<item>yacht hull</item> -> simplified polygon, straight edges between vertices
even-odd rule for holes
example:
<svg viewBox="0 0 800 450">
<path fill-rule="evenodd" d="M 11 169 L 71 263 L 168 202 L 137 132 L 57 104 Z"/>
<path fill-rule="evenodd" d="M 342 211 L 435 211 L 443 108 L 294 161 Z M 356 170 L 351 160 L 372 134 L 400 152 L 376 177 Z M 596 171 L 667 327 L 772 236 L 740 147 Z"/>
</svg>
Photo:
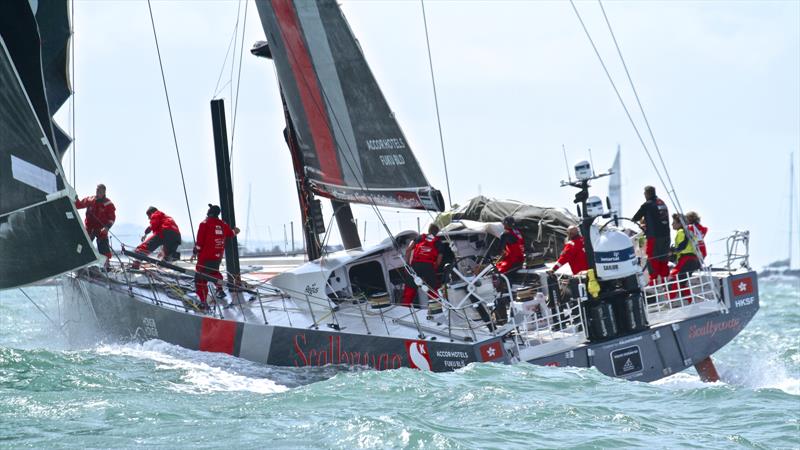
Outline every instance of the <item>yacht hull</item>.
<svg viewBox="0 0 800 450">
<path fill-rule="evenodd" d="M 325 327 L 298 327 L 271 325 L 252 316 L 247 320 L 226 320 L 166 307 L 135 295 L 119 284 L 110 283 L 99 278 L 79 275 L 65 278 L 62 285 L 72 316 L 67 322 L 84 327 L 88 317 L 106 336 L 124 340 L 158 339 L 192 350 L 225 353 L 263 364 L 294 367 L 333 365 L 359 365 L 381 370 L 407 367 L 440 372 L 454 370 L 473 362 L 513 363 L 521 360 L 538 365 L 553 366 L 592 367 L 609 376 L 640 381 L 653 381 L 681 371 L 707 358 L 732 340 L 755 315 L 759 307 L 757 280 L 754 272 L 726 276 L 722 291 L 727 309 L 672 322 L 602 342 L 580 344 L 568 349 L 528 358 L 527 349 L 498 337 L 476 342 L 454 342 L 430 335 L 417 339 L 356 333 Z M 739 294 L 733 284 L 748 281 L 748 291 Z"/>
</svg>

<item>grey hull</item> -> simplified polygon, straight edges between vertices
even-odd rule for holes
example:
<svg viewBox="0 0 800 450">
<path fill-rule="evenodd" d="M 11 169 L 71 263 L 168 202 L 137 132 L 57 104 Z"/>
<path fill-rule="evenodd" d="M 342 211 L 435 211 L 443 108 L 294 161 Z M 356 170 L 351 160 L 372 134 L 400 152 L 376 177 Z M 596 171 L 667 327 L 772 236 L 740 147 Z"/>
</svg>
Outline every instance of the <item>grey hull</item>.
<svg viewBox="0 0 800 450">
<path fill-rule="evenodd" d="M 188 349 L 226 353 L 255 362 L 279 366 L 300 367 L 333 364 L 368 366 L 380 370 L 407 367 L 437 371 L 454 370 L 472 362 L 489 361 L 507 363 L 514 361 L 515 346 L 498 338 L 472 343 L 449 342 L 431 337 L 421 340 L 350 333 L 334 330 L 277 326 L 260 323 L 224 320 L 168 308 L 135 296 L 124 289 L 96 278 L 65 277 L 63 284 L 66 299 L 72 303 L 69 309 L 76 317 L 73 324 L 91 317 L 103 333 L 121 339 L 159 339 Z M 728 309 L 652 327 L 644 331 L 619 337 L 603 342 L 582 344 L 568 350 L 529 359 L 529 363 L 552 366 L 594 367 L 609 376 L 641 381 L 653 381 L 681 371 L 703 360 L 731 341 L 752 319 L 759 307 L 757 286 L 745 295 L 734 296 L 731 286 L 743 277 L 755 278 L 755 273 L 748 273 L 727 277 L 724 292 Z"/>
</svg>

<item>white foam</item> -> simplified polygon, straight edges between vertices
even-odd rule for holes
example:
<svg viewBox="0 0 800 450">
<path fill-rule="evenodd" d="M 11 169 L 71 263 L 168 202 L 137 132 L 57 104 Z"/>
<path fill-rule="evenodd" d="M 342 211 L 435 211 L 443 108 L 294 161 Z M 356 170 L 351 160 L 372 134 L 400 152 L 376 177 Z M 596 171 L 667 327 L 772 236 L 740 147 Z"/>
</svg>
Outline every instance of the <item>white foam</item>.
<svg viewBox="0 0 800 450">
<path fill-rule="evenodd" d="M 720 381 L 711 383 L 702 381 L 698 375 L 693 373 L 681 372 L 653 382 L 652 384 L 672 390 L 688 390 L 723 386 L 727 385 L 724 381 Z"/>
<path fill-rule="evenodd" d="M 199 394 L 213 392 L 245 391 L 263 394 L 285 392 L 289 388 L 267 378 L 251 377 L 242 375 L 229 370 L 233 366 L 249 364 L 245 361 L 223 354 L 188 350 L 159 340 L 151 340 L 140 344 L 103 345 L 94 350 L 100 355 L 117 355 L 153 361 L 157 363 L 156 370 L 171 370 L 184 372 L 181 378 L 184 383 L 171 383 L 171 388 L 178 392 Z"/>
</svg>

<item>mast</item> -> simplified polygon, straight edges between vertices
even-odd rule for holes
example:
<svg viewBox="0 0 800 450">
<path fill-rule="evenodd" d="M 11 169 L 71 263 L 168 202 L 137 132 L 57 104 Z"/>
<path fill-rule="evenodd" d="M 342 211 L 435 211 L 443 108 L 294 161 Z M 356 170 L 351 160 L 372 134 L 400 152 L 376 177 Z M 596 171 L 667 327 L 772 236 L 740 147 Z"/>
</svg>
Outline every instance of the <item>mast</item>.
<svg viewBox="0 0 800 450">
<path fill-rule="evenodd" d="M 231 228 L 236 227 L 232 184 L 224 105 L 224 101 L 221 99 L 211 100 L 212 123 L 214 138 L 218 185 L 222 218 Z M 240 275 L 239 258 L 237 237 L 235 236 L 231 239 L 226 241 L 225 248 L 226 267 L 229 282 L 236 283 Z"/>
<path fill-rule="evenodd" d="M 335 200 L 332 199 L 331 202 L 339 231 L 343 246 L 347 250 L 362 247 L 358 233 L 357 225 L 354 220 L 351 208 L 349 203 Z"/>
</svg>

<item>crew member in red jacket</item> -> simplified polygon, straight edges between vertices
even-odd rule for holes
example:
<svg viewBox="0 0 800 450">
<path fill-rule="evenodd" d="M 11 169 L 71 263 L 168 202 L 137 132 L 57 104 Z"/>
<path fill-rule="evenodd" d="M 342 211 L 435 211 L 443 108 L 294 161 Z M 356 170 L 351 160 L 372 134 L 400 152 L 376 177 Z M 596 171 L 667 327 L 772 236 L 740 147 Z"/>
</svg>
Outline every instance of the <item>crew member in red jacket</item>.
<svg viewBox="0 0 800 450">
<path fill-rule="evenodd" d="M 109 268 L 109 261 L 112 255 L 109 239 L 108 232 L 115 222 L 116 217 L 115 212 L 115 207 L 112 201 L 106 197 L 106 186 L 103 184 L 98 184 L 96 188 L 96 195 L 76 200 L 75 205 L 77 209 L 86 209 L 85 226 L 91 241 L 96 239 L 98 252 L 107 257 L 105 268 Z"/>
<path fill-rule="evenodd" d="M 196 244 L 193 251 L 193 258 L 198 258 L 195 270 L 197 274 L 207 274 L 218 280 L 216 284 L 216 297 L 225 298 L 222 282 L 223 278 L 219 270 L 224 253 L 226 240 L 235 236 L 241 230 L 233 228 L 219 218 L 221 211 L 219 206 L 209 204 L 207 217 L 199 226 L 196 239 Z M 203 309 L 207 308 L 208 282 L 206 278 L 196 275 L 195 278 L 196 292 L 201 303 Z"/>
<path fill-rule="evenodd" d="M 428 297 L 432 299 L 438 298 L 435 291 L 438 287 L 437 271 L 442 261 L 445 250 L 443 247 L 446 245 L 437 235 L 439 228 L 436 224 L 431 224 L 428 229 L 428 233 L 419 235 L 416 239 L 411 242 L 406 250 L 406 259 L 410 264 L 412 269 L 428 288 Z M 416 302 L 417 296 L 417 285 L 409 274 L 403 294 L 402 305 L 409 306 Z"/>
<path fill-rule="evenodd" d="M 511 271 L 521 268 L 525 259 L 525 244 L 523 235 L 515 226 L 515 218 L 508 216 L 503 219 L 504 231 L 500 238 L 500 245 L 503 250 L 499 260 L 496 264 L 499 273 L 505 274 Z"/>
<path fill-rule="evenodd" d="M 564 246 L 561 254 L 554 266 L 547 272 L 552 273 L 564 265 L 568 263 L 573 275 L 589 269 L 584 244 L 584 239 L 580 234 L 579 228 L 573 225 L 567 228 L 568 239 Z"/>
<path fill-rule="evenodd" d="M 180 259 L 180 255 L 177 250 L 181 243 L 181 237 L 179 229 L 173 218 L 158 210 L 156 207 L 150 206 L 146 212 L 150 225 L 146 228 L 144 237 L 142 235 L 142 243 L 136 248 L 136 252 L 148 255 L 162 246 L 161 257 L 164 261 L 175 261 Z M 147 233 L 152 233 L 148 238 Z M 134 263 L 134 267 L 139 265 Z"/>
<path fill-rule="evenodd" d="M 705 245 L 704 239 L 709 229 L 700 223 L 700 217 L 697 212 L 693 211 L 686 212 L 685 218 L 687 222 L 687 227 L 694 237 L 697 242 L 697 246 L 703 258 L 706 258 L 707 254 L 706 243 Z"/>
</svg>

